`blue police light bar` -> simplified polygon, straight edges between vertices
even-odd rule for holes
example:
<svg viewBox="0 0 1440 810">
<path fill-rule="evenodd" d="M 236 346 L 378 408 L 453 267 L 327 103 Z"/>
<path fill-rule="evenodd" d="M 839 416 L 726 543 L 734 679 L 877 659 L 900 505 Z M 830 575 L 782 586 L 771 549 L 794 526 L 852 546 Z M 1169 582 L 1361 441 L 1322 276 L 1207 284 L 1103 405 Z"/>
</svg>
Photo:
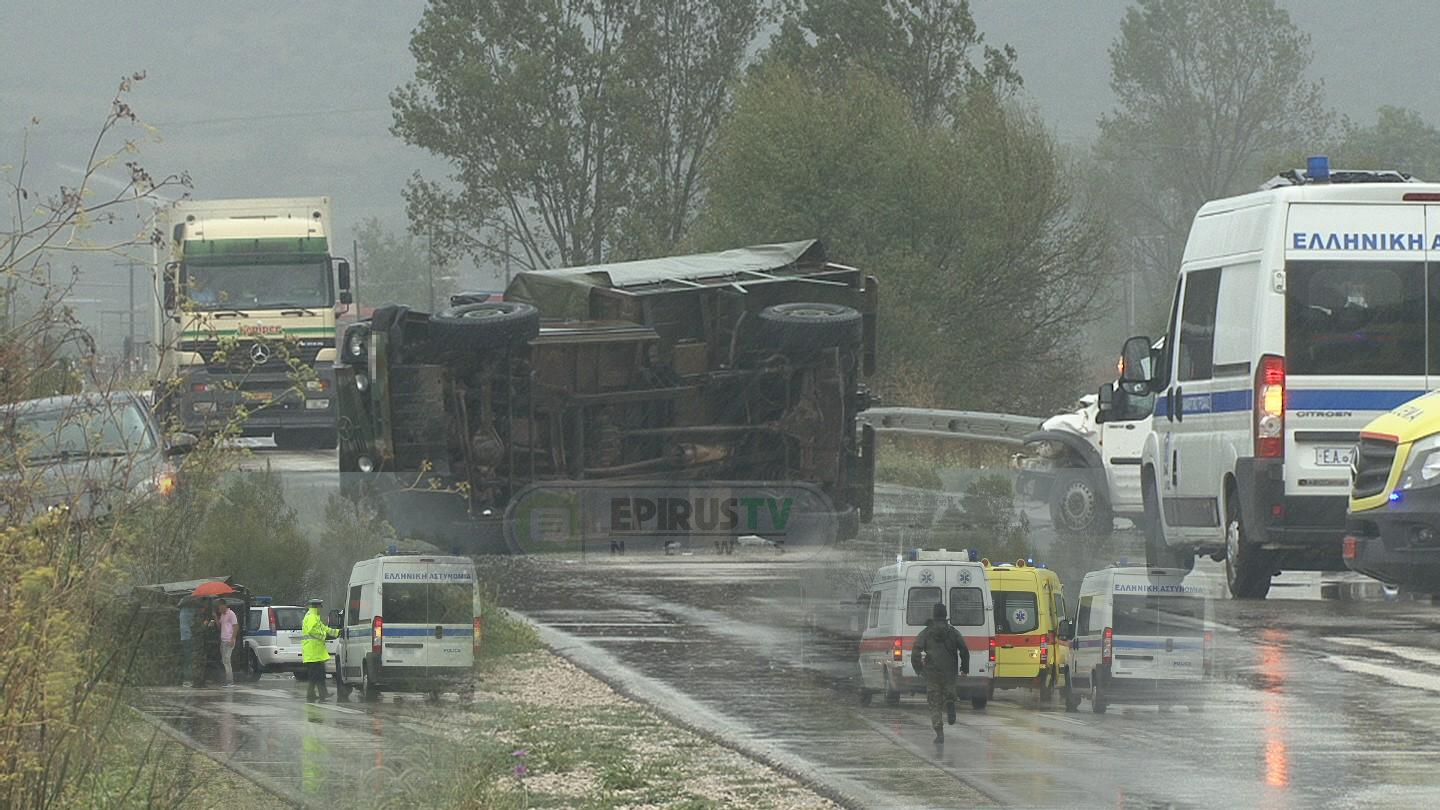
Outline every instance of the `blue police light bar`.
<svg viewBox="0 0 1440 810">
<path fill-rule="evenodd" d="M 268 605 L 272 603 L 274 597 L 268 596 L 258 596 L 253 600 L 257 603 L 263 605 Z"/>
<path fill-rule="evenodd" d="M 1320 183 L 1328 183 L 1330 180 L 1330 167 L 1328 157 L 1323 155 L 1308 156 L 1306 173 L 1307 177 L 1311 182 Z"/>
<path fill-rule="evenodd" d="M 395 544 L 388 544 L 386 553 L 389 555 L 394 555 L 398 554 L 398 546 Z"/>
</svg>

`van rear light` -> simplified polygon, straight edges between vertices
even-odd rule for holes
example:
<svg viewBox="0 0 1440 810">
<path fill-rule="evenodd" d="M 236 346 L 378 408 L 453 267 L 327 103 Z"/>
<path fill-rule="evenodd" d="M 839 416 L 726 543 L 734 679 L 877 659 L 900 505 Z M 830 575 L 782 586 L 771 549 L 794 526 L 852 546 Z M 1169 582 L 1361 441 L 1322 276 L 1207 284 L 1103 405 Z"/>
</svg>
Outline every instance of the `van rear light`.
<svg viewBox="0 0 1440 810">
<path fill-rule="evenodd" d="M 895 638 L 893 644 L 893 648 L 892 653 L 894 662 L 903 662 L 903 640 L 900 638 Z"/>
<path fill-rule="evenodd" d="M 1258 458 L 1283 458 L 1284 448 L 1285 371 L 1283 358 L 1276 355 L 1263 355 L 1256 372 L 1254 398 L 1254 455 Z"/>
<path fill-rule="evenodd" d="M 278 624 L 275 611 L 273 607 L 269 607 L 267 610 L 267 615 L 268 629 L 273 632 L 278 631 Z"/>
<path fill-rule="evenodd" d="M 1206 630 L 1203 635 L 1203 674 L 1210 675 L 1213 669 L 1213 654 L 1214 650 L 1213 639 L 1213 632 Z"/>
<path fill-rule="evenodd" d="M 1103 632 L 1102 647 L 1101 646 L 1102 658 L 1102 664 L 1107 665 L 1111 665 L 1113 654 L 1113 629 L 1110 627 L 1106 627 Z"/>
<path fill-rule="evenodd" d="M 996 661 L 997 642 L 995 636 L 990 636 L 988 642 L 988 660 L 993 665 Z"/>
<path fill-rule="evenodd" d="M 483 621 L 481 616 L 477 614 L 473 620 L 473 636 L 472 643 L 473 651 L 478 655 L 481 645 L 481 641 L 483 633 Z"/>
<path fill-rule="evenodd" d="M 383 620 L 381 616 L 377 615 L 372 620 L 372 627 L 371 631 L 372 639 L 372 653 L 379 654 L 382 652 L 383 638 Z"/>
<path fill-rule="evenodd" d="M 1039 659 L 1041 664 L 1043 665 L 1048 663 L 1049 648 L 1048 638 L 1042 637 L 1040 642 Z"/>
<path fill-rule="evenodd" d="M 1428 192 L 1410 192 L 1402 195 L 1402 201 L 1413 202 L 1440 202 L 1440 193 Z"/>
<path fill-rule="evenodd" d="M 1342 545 L 1342 558 L 1348 560 L 1355 560 L 1358 556 L 1358 538 L 1352 535 L 1348 535 L 1343 538 Z"/>
</svg>

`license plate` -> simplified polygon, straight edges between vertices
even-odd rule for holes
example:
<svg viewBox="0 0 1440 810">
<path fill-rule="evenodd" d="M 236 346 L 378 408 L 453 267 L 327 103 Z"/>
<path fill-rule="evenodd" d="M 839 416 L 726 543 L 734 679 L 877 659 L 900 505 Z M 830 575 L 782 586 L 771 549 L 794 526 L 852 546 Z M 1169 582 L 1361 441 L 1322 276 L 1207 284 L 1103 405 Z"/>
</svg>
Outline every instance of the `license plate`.
<svg viewBox="0 0 1440 810">
<path fill-rule="evenodd" d="M 1315 449 L 1315 462 L 1317 466 L 1328 467 L 1350 467 L 1353 460 L 1354 447 L 1323 447 Z"/>
<path fill-rule="evenodd" d="M 267 391 L 243 391 L 242 395 L 245 400 L 259 402 L 267 402 L 273 399 L 273 392 Z"/>
</svg>

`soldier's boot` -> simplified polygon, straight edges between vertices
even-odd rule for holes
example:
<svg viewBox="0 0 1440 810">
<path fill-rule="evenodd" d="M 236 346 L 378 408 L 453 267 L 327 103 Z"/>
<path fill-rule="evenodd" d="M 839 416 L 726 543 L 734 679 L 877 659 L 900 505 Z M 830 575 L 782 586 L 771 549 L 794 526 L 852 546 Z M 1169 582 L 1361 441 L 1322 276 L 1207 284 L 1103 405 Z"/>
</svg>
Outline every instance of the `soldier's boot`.
<svg viewBox="0 0 1440 810">
<path fill-rule="evenodd" d="M 948 724 L 953 725 L 956 721 L 956 705 L 954 699 L 949 699 L 946 704 L 946 715 Z"/>
<path fill-rule="evenodd" d="M 934 726 L 935 733 L 934 744 L 939 745 L 944 745 L 944 726 L 937 723 Z"/>
</svg>

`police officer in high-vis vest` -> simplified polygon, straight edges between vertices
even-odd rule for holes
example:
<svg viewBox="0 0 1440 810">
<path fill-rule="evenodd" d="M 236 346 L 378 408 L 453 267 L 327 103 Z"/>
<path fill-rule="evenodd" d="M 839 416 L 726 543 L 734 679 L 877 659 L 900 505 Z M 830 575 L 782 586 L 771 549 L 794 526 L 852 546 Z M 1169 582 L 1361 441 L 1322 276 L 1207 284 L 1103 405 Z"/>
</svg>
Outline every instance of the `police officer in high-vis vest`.
<svg viewBox="0 0 1440 810">
<path fill-rule="evenodd" d="M 317 688 L 321 700 L 329 699 L 329 693 L 325 680 L 325 664 L 329 659 L 326 640 L 340 636 L 339 630 L 325 625 L 320 613 L 324 601 L 318 598 L 313 598 L 308 601 L 308 609 L 302 624 L 302 662 L 305 668 L 308 682 L 307 701 L 312 702 L 316 700 Z"/>
</svg>

